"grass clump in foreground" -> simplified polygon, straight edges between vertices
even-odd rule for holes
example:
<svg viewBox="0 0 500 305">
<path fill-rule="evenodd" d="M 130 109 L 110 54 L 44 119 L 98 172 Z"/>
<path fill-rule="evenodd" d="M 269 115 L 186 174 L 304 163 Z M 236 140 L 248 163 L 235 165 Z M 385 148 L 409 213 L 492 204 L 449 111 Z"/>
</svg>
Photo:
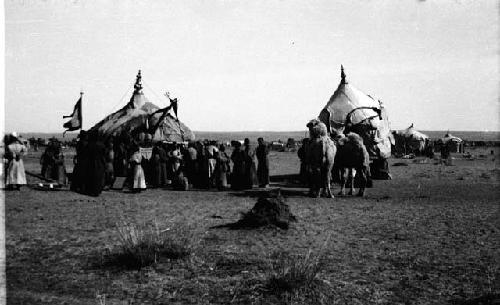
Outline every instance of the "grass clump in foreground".
<svg viewBox="0 0 500 305">
<path fill-rule="evenodd" d="M 194 251 L 195 245 L 193 235 L 193 230 L 186 226 L 180 225 L 161 230 L 156 220 L 152 225 L 139 225 L 135 223 L 127 223 L 123 222 L 116 225 L 116 229 L 119 240 L 119 246 L 105 257 L 104 264 L 107 265 L 121 266 L 132 269 L 140 269 L 158 263 L 160 258 L 179 259 L 190 256 Z"/>
<path fill-rule="evenodd" d="M 267 278 L 267 291 L 271 294 L 279 298 L 283 304 L 330 304 L 333 300 L 333 292 L 330 286 L 326 282 L 319 279 L 319 275 L 324 266 L 326 255 L 325 249 L 328 243 L 329 237 L 320 249 L 316 252 L 311 249 L 303 256 L 291 255 L 285 252 L 280 252 L 272 256 L 269 271 Z"/>
</svg>

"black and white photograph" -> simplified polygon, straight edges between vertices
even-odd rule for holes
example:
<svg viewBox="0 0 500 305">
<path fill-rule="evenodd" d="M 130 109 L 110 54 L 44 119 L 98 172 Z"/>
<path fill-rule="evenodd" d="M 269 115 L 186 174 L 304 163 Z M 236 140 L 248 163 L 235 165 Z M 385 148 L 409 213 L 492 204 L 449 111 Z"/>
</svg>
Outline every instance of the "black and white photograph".
<svg viewBox="0 0 500 305">
<path fill-rule="evenodd" d="M 493 0 L 163 0 L 5 0 L 0 8 L 2 50 L 0 88 L 1 145 L 0 186 L 0 304 L 73 305 L 211 304 L 280 305 L 500 305 L 500 2 Z"/>
</svg>

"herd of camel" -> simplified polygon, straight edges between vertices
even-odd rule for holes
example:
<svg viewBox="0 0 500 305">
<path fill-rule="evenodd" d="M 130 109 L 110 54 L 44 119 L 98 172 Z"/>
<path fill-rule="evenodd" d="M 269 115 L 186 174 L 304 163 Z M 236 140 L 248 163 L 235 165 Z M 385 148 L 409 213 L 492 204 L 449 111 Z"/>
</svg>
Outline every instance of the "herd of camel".
<svg viewBox="0 0 500 305">
<path fill-rule="evenodd" d="M 334 166 L 340 170 L 340 181 L 341 189 L 339 195 L 345 195 L 345 188 L 347 179 L 351 179 L 349 195 L 353 195 L 354 189 L 354 178 L 357 173 L 360 183 L 359 191 L 357 196 L 364 196 L 366 186 L 368 181 L 369 170 L 369 155 L 361 137 L 357 134 L 352 132 L 345 135 L 339 135 L 333 141 L 328 134 L 326 125 L 319 120 L 315 119 L 310 121 L 307 125 L 309 129 L 310 139 L 306 151 L 306 158 L 310 168 L 310 186 L 309 195 L 313 197 L 319 197 L 323 195 L 328 198 L 334 198 L 331 189 L 331 174 Z"/>
</svg>

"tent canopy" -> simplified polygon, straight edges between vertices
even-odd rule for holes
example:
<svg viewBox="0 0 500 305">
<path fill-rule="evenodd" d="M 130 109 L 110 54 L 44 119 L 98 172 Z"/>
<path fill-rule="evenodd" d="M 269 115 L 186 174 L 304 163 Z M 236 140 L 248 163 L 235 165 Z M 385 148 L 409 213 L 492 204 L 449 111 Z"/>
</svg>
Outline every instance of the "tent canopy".
<svg viewBox="0 0 500 305">
<path fill-rule="evenodd" d="M 364 93 L 347 82 L 343 67 L 341 67 L 341 81 L 337 88 L 325 106 L 320 113 L 319 119 L 326 124 L 330 133 L 343 133 L 353 131 L 362 136 L 369 152 L 371 157 L 377 157 L 388 158 L 391 154 L 391 144 L 394 140 L 390 131 L 390 126 L 386 110 L 381 102 Z"/>
<path fill-rule="evenodd" d="M 421 132 L 417 130 L 414 128 L 414 124 L 412 123 L 409 127 L 399 132 L 399 134 L 407 138 L 412 138 L 412 139 L 425 142 L 429 137 Z"/>
<path fill-rule="evenodd" d="M 463 142 L 463 140 L 457 137 L 450 134 L 451 133 L 446 133 L 444 137 L 441 139 L 443 143 L 446 143 L 450 141 L 453 142 L 458 143 L 458 144 Z"/>
<path fill-rule="evenodd" d="M 165 114 L 159 110 L 161 108 L 148 101 L 142 90 L 142 80 L 141 71 L 139 70 L 134 87 L 134 91 L 130 100 L 123 108 L 109 115 L 94 126 L 90 130 L 97 130 L 101 136 L 105 137 L 114 136 L 118 136 L 126 133 L 130 135 L 135 136 L 142 132 L 152 134 L 153 141 L 191 141 L 195 138 L 193 132 L 170 113 Z M 161 118 L 162 122 L 158 122 Z"/>
</svg>

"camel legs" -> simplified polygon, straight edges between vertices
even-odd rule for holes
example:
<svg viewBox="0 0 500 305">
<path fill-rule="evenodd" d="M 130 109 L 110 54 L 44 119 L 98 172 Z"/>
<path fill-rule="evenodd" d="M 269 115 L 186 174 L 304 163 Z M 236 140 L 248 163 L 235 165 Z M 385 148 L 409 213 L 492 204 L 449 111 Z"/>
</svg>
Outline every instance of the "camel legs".
<svg viewBox="0 0 500 305">
<path fill-rule="evenodd" d="M 341 188 L 339 193 L 337 194 L 344 196 L 345 194 L 345 188 L 347 176 L 348 172 L 349 172 L 347 168 L 341 168 L 340 171 L 340 186 Z"/>
<path fill-rule="evenodd" d="M 334 198 L 334 197 L 331 190 L 331 168 L 327 169 L 323 169 L 322 172 L 322 179 L 324 196 L 328 198 Z"/>
<path fill-rule="evenodd" d="M 351 182 L 350 190 L 348 194 L 349 195 L 353 195 L 354 191 L 354 185 L 356 173 L 356 169 L 352 168 L 350 168 L 348 169 L 349 173 L 349 178 Z"/>
<path fill-rule="evenodd" d="M 366 186 L 367 182 L 367 170 L 365 169 L 359 169 L 359 172 L 361 180 L 361 184 L 357 196 L 362 197 L 364 196 Z"/>
</svg>

